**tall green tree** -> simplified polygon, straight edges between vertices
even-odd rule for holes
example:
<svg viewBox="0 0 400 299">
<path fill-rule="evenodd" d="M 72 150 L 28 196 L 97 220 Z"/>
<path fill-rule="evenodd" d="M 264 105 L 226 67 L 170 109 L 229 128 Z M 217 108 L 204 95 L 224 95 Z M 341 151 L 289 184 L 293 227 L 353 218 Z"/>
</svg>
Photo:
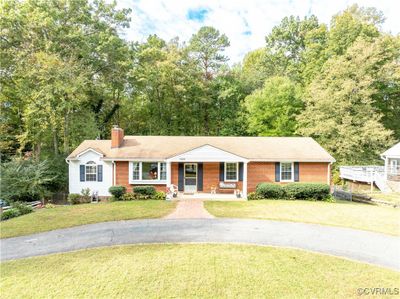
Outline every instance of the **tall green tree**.
<svg viewBox="0 0 400 299">
<path fill-rule="evenodd" d="M 134 65 L 129 75 L 129 87 L 130 93 L 124 102 L 124 108 L 122 112 L 122 124 L 128 133 L 135 134 L 170 135 L 194 135 L 199 134 L 200 122 L 200 99 L 202 83 L 201 73 L 196 70 L 196 64 L 188 57 L 184 47 L 177 40 L 173 40 L 168 43 L 156 36 L 150 36 L 145 43 L 134 45 Z"/>
<path fill-rule="evenodd" d="M 220 68 L 228 59 L 223 53 L 230 44 L 228 39 L 226 35 L 221 33 L 216 29 L 212 27 L 205 26 L 205 27 L 200 28 L 198 32 L 192 36 L 190 40 L 188 49 L 191 55 L 197 62 L 203 73 L 206 80 L 210 80 L 216 73 Z"/>
<path fill-rule="evenodd" d="M 218 73 L 218 72 L 228 59 L 223 53 L 230 44 L 228 39 L 225 34 L 221 34 L 216 28 L 204 26 L 197 33 L 192 36 L 189 42 L 188 49 L 189 56 L 196 62 L 197 66 L 203 75 L 203 81 L 201 110 L 203 118 L 203 122 L 204 134 L 209 135 L 211 132 L 211 127 L 212 121 L 210 118 L 210 111 L 213 107 L 216 99 L 212 94 L 211 81 Z"/>
<path fill-rule="evenodd" d="M 315 137 L 340 163 L 372 163 L 379 159 L 379 154 L 393 142 L 391 130 L 386 129 L 382 123 L 382 113 L 375 107 L 373 98 L 379 91 L 376 86 L 377 74 L 381 68 L 393 66 L 393 60 L 388 58 L 383 49 L 386 42 L 384 38 L 371 43 L 361 39 L 348 49 L 344 55 L 328 60 L 321 75 L 312 81 L 307 91 L 307 95 L 305 99 L 306 107 L 302 114 L 298 117 L 299 125 L 297 132 L 302 135 Z"/>
<path fill-rule="evenodd" d="M 312 15 L 311 17 L 306 17 L 302 20 L 298 17 L 291 16 L 283 18 L 280 24 L 274 27 L 271 32 L 266 38 L 266 67 L 272 69 L 274 75 L 281 76 L 287 76 L 297 82 L 302 82 L 302 73 L 305 65 L 304 56 L 309 34 L 311 34 L 321 26 L 318 21 L 317 17 Z M 319 40 L 315 38 L 314 43 L 317 43 Z"/>
<path fill-rule="evenodd" d="M 0 25 L 3 30 L 0 42 L 0 55 L 2 70 L 0 100 L 6 116 L 2 119 L 1 126 L 6 129 L 3 144 L 10 153 L 12 149 L 28 150 L 32 148 L 37 156 L 41 153 L 41 148 L 52 150 L 56 154 L 60 152 L 67 153 L 77 144 L 72 143 L 75 139 L 71 119 L 77 120 L 75 115 L 86 115 L 86 119 L 79 121 L 88 123 L 87 131 L 83 125 L 85 138 L 95 138 L 99 131 L 101 135 L 109 134 L 107 127 L 115 116 L 126 86 L 126 74 L 130 66 L 130 53 L 127 43 L 118 36 L 118 30 L 128 25 L 129 20 L 128 16 L 129 10 L 116 10 L 116 4 L 107 4 L 103 1 L 73 0 L 69 1 L 57 0 L 53 1 L 37 0 L 18 1 L 14 0 L 1 1 L 0 16 Z M 12 138 L 7 134 L 12 134 L 10 128 L 15 129 L 17 138 Z M 10 142 L 18 143 L 10 146 Z M 98 128 L 94 131 L 93 124 Z"/>
<path fill-rule="evenodd" d="M 368 7 L 370 8 L 359 7 L 358 5 L 354 4 L 332 18 L 331 25 L 331 29 L 329 33 L 328 51 L 330 55 L 343 55 L 350 46 L 359 38 L 370 41 L 380 36 L 379 26 L 384 22 L 383 14 L 375 8 Z"/>
<path fill-rule="evenodd" d="M 301 89 L 287 77 L 272 77 L 266 80 L 263 88 L 255 91 L 250 95 L 245 98 L 244 104 L 248 114 L 247 118 L 248 124 L 248 132 L 253 135 L 272 136 L 290 136 L 294 135 L 296 127 L 296 116 L 300 113 L 303 104 L 301 100 Z"/>
</svg>

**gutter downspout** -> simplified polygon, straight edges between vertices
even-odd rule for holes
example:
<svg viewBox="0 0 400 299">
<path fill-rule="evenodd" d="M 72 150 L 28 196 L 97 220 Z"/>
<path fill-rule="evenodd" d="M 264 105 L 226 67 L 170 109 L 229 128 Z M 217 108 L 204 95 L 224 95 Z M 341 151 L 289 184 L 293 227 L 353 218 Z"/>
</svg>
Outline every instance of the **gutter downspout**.
<svg viewBox="0 0 400 299">
<path fill-rule="evenodd" d="M 113 172 L 113 178 L 112 185 L 115 186 L 116 178 L 116 165 L 114 159 L 112 162 L 113 168 L 112 166 Z"/>
</svg>

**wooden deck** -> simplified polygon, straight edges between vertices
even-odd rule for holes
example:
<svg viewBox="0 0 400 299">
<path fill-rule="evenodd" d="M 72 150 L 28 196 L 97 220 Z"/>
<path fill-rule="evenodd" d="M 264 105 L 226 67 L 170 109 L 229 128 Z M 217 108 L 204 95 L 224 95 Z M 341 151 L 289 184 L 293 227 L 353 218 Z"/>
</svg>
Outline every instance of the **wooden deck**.
<svg viewBox="0 0 400 299">
<path fill-rule="evenodd" d="M 368 183 L 372 183 L 374 182 L 378 179 L 382 179 L 384 176 L 384 166 L 343 166 L 341 167 L 340 168 L 340 177 L 343 179 Z"/>
</svg>

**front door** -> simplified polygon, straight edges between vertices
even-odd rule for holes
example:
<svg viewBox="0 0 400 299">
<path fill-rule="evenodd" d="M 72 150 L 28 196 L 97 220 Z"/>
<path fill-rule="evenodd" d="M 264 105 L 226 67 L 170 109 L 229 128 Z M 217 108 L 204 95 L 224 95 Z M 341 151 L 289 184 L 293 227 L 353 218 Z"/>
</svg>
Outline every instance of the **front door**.
<svg viewBox="0 0 400 299">
<path fill-rule="evenodd" d="M 184 166 L 184 192 L 187 193 L 195 193 L 197 190 L 197 163 L 185 163 Z"/>
</svg>

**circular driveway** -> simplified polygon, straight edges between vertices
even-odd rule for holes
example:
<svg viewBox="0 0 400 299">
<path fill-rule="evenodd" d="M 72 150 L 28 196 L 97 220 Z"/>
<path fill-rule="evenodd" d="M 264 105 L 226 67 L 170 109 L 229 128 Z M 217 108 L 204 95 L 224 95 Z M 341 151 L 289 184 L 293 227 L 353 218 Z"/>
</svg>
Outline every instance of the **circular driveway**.
<svg viewBox="0 0 400 299">
<path fill-rule="evenodd" d="M 365 262 L 400 271 L 400 238 L 382 234 L 352 229 L 301 223 L 260 220 L 234 219 L 219 219 L 154 219 L 107 222 L 62 229 L 26 236 L 5 239 L 1 239 L 1 260 L 7 260 L 89 248 L 124 244 L 205 242 L 220 243 L 246 243 L 250 244 L 289 247 L 301 249 L 348 258 L 356 261 Z"/>
</svg>

